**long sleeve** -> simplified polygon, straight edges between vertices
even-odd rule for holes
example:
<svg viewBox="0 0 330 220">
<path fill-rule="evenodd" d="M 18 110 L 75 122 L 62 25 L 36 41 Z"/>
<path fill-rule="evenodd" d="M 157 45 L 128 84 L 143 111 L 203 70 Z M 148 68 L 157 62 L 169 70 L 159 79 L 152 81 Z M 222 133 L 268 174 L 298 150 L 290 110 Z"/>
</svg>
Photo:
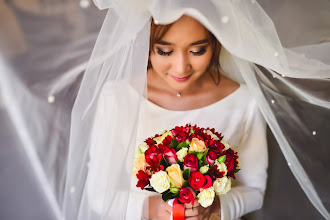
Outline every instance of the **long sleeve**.
<svg viewBox="0 0 330 220">
<path fill-rule="evenodd" d="M 245 113 L 245 117 L 244 132 L 240 144 L 235 150 L 237 149 L 240 160 L 240 165 L 241 171 L 237 175 L 236 185 L 226 194 L 220 196 L 221 208 L 221 219 L 223 220 L 238 219 L 245 214 L 258 209 L 262 207 L 264 194 L 266 186 L 268 159 L 266 132 L 266 124 L 254 100 L 252 101 Z"/>
</svg>

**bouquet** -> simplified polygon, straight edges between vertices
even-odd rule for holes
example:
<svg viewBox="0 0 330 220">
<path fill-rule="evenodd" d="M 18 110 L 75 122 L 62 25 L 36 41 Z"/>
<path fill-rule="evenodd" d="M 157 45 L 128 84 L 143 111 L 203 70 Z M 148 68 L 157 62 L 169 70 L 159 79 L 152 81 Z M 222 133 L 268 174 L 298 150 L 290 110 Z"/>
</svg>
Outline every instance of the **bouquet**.
<svg viewBox="0 0 330 220">
<path fill-rule="evenodd" d="M 185 126 L 178 126 L 170 130 L 146 139 L 143 143 L 139 145 L 135 157 L 133 169 L 133 174 L 137 177 L 138 181 L 136 186 L 144 190 L 155 191 L 161 194 L 164 201 L 175 198 L 175 202 L 179 204 L 189 203 L 194 204 L 195 196 L 202 207 L 206 208 L 212 204 L 216 195 L 226 194 L 231 188 L 231 178 L 235 179 L 235 173 L 239 171 L 239 162 L 237 153 L 232 150 L 229 144 L 222 140 L 221 133 L 217 133 L 213 128 L 202 128 L 188 124 Z"/>
</svg>

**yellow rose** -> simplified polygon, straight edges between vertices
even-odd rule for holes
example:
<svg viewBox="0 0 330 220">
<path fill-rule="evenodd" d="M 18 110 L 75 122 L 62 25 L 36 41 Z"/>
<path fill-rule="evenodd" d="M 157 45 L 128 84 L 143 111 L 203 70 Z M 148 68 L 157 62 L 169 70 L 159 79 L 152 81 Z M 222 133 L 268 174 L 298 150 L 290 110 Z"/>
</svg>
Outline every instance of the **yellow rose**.
<svg viewBox="0 0 330 220">
<path fill-rule="evenodd" d="M 179 188 L 181 188 L 184 182 L 183 176 L 182 174 L 183 172 L 178 164 L 172 164 L 169 168 L 168 166 L 166 170 L 171 182 L 172 186 Z"/>
<path fill-rule="evenodd" d="M 156 140 L 157 144 L 162 143 L 162 142 L 165 138 L 165 137 L 169 136 L 173 137 L 173 134 L 169 131 L 166 132 L 162 135 L 158 137 L 155 137 L 154 140 L 155 142 Z"/>
<path fill-rule="evenodd" d="M 147 165 L 148 165 L 145 159 L 145 155 L 143 154 L 141 154 L 134 162 L 132 174 L 134 175 L 132 176 L 136 176 L 136 174 L 137 174 L 139 170 L 141 170 L 145 171 Z"/>
<path fill-rule="evenodd" d="M 154 189 L 156 191 L 160 193 L 162 193 L 169 189 L 170 187 L 170 183 L 169 178 L 166 172 L 164 171 L 160 171 L 153 174 L 150 180 L 150 184 Z"/>
<path fill-rule="evenodd" d="M 231 179 L 230 179 L 226 177 L 221 177 L 223 178 L 218 178 L 214 181 L 213 186 L 214 190 L 217 195 L 226 194 L 231 188 Z"/>
<path fill-rule="evenodd" d="M 176 153 L 177 156 L 179 161 L 182 162 L 183 162 L 183 158 L 188 154 L 188 148 L 184 147 L 177 152 Z"/>
<path fill-rule="evenodd" d="M 205 208 L 206 208 L 211 205 L 212 205 L 213 202 L 215 197 L 215 193 L 213 188 L 212 186 L 206 189 L 202 189 L 198 195 L 197 194 L 198 201 L 201 205 L 202 206 Z"/>
<path fill-rule="evenodd" d="M 192 138 L 192 142 L 191 140 L 189 151 L 194 151 L 200 153 L 201 153 L 205 152 L 207 148 L 204 142 L 205 141 L 200 140 L 197 138 Z"/>
</svg>

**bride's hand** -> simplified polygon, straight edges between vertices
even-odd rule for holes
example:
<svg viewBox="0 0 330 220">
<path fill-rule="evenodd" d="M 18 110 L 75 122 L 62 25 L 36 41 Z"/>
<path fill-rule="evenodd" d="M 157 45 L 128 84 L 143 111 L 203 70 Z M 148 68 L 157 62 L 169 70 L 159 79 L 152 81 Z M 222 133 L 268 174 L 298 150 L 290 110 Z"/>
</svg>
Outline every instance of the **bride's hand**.
<svg viewBox="0 0 330 220">
<path fill-rule="evenodd" d="M 172 208 L 167 202 L 165 202 L 161 199 L 160 199 L 158 207 L 157 218 L 159 220 L 170 220 Z"/>
<path fill-rule="evenodd" d="M 219 212 L 220 206 L 220 202 L 218 197 L 216 197 L 214 203 L 210 206 L 206 208 L 202 207 L 199 203 L 197 198 L 196 200 L 195 198 L 194 205 L 189 204 L 185 204 L 185 219 L 188 220 L 206 220 L 210 218 L 211 214 Z"/>
</svg>

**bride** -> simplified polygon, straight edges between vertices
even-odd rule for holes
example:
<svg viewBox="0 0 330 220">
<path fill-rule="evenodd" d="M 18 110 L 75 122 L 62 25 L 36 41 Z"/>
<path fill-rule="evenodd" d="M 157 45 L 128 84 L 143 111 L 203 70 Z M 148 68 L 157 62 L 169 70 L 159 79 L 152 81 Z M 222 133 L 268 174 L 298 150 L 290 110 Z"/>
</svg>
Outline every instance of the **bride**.
<svg viewBox="0 0 330 220">
<path fill-rule="evenodd" d="M 219 218 L 220 214 L 222 219 L 237 219 L 247 213 L 259 209 L 262 205 L 266 185 L 267 153 L 266 130 L 265 122 L 258 109 L 256 102 L 245 85 L 236 83 L 222 74 L 219 64 L 219 59 L 221 44 L 201 23 L 189 16 L 184 15 L 176 21 L 168 25 L 161 25 L 151 24 L 149 66 L 147 73 L 147 98 L 142 99 L 137 134 L 138 143 L 161 131 L 190 123 L 205 127 L 212 127 L 219 131 L 239 154 L 242 171 L 237 174 L 237 178 L 230 192 L 217 198 L 211 207 L 203 208 L 196 199 L 194 207 L 186 206 L 185 215 L 187 219 L 209 219 L 212 213 Z M 128 203 L 126 219 L 140 219 L 142 214 L 144 219 L 170 219 L 171 207 L 161 199 L 159 195 L 151 195 L 135 187 L 137 180 L 133 178 L 131 193 Z M 93 177 L 93 182 L 101 183 L 106 181 L 102 176 L 107 174 L 101 171 L 106 159 L 102 155 L 107 154 L 108 145 L 104 141 L 97 154 L 92 147 L 98 145 L 96 140 L 92 145 L 91 150 L 90 172 Z M 97 116 L 99 120 L 105 120 L 110 112 L 111 105 L 110 92 L 106 84 L 100 96 L 102 105 L 106 106 L 104 111 L 100 111 Z M 103 201 L 106 185 L 100 188 L 100 184 L 92 183 L 91 188 L 97 187 L 99 193 L 89 192 L 90 201 Z M 99 133 L 101 128 L 95 120 L 95 129 Z M 141 214 L 143 200 L 144 202 L 143 213 Z M 115 93 L 121 93 L 120 87 Z M 151 196 L 144 200 L 147 195 Z M 126 87 L 125 91 L 131 89 Z"/>
<path fill-rule="evenodd" d="M 99 1 L 99 7 L 111 8 L 106 18 L 81 86 L 72 114 L 71 138 L 63 209 L 67 219 L 170 219 L 171 207 L 157 195 L 140 190 L 136 186 L 136 180 L 131 176 L 135 151 L 139 143 L 159 132 L 190 123 L 203 127 L 214 128 L 224 136 L 224 140 L 230 143 L 240 156 L 242 169 L 237 176 L 232 189 L 225 195 L 220 196 L 211 207 L 205 209 L 196 202 L 195 207 L 185 206 L 185 215 L 187 219 L 207 219 L 212 217 L 224 219 L 238 219 L 247 213 L 262 207 L 266 183 L 268 164 L 264 117 L 275 133 L 295 174 L 302 187 L 319 209 L 326 215 L 319 198 L 314 196 L 315 190 L 292 150 L 275 116 L 272 104 L 283 101 L 277 90 L 279 81 L 287 77 L 309 77 L 307 73 L 299 68 L 302 63 L 316 76 L 326 77 L 325 69 L 294 52 L 284 50 L 279 41 L 272 23 L 259 5 L 254 1 L 195 1 L 143 1 L 139 2 L 113 1 Z M 285 82 L 296 91 L 296 83 Z M 311 102 L 326 105 L 315 97 Z"/>
</svg>

